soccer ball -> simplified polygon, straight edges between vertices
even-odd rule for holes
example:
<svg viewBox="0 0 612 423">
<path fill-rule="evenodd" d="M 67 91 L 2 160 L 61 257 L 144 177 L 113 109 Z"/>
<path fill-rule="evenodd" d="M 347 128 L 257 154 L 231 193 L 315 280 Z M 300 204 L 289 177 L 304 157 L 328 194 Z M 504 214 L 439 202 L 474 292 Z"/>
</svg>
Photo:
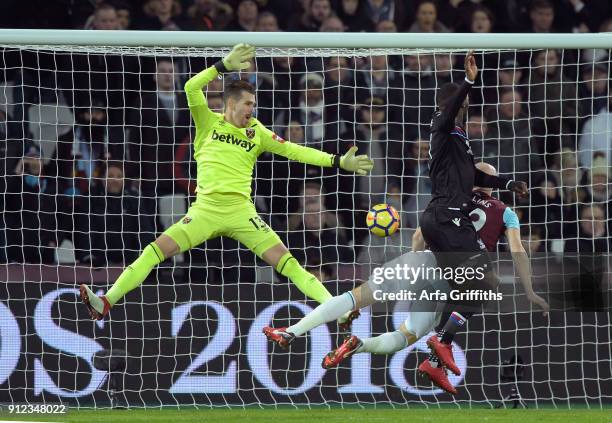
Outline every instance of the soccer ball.
<svg viewBox="0 0 612 423">
<path fill-rule="evenodd" d="M 400 221 L 399 215 L 395 208 L 387 204 L 377 204 L 368 211 L 366 223 L 368 228 L 372 234 L 381 237 L 389 236 L 396 232 L 399 227 Z"/>
</svg>

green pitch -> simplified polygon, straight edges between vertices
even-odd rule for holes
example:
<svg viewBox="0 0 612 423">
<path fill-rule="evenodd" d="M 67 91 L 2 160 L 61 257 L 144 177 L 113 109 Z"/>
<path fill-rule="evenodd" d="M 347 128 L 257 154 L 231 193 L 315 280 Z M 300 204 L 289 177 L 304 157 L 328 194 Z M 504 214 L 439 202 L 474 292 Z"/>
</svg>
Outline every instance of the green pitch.
<svg viewBox="0 0 612 423">
<path fill-rule="evenodd" d="M 37 414 L 21 415 L 1 413 L 0 420 L 15 420 L 35 422 L 81 422 L 102 423 L 165 422 L 176 423 L 180 422 L 265 423 L 312 423 L 316 421 L 323 423 L 345 423 L 349 422 L 364 423 L 391 422 L 466 423 L 485 422 L 489 423 L 506 422 L 520 423 L 537 422 L 603 422 L 612 423 L 612 413 L 611 409 L 603 410 L 540 410 L 506 409 L 502 410 L 434 409 L 413 408 L 409 409 L 352 409 L 311 410 L 305 409 L 247 409 L 159 410 L 155 409 L 70 411 L 64 415 Z"/>
</svg>

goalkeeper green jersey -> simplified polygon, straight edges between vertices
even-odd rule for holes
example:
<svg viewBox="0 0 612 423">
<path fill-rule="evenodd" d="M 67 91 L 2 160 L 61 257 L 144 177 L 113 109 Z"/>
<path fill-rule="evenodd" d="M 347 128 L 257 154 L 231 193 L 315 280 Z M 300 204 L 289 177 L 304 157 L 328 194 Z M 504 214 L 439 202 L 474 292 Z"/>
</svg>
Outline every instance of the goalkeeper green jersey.
<svg viewBox="0 0 612 423">
<path fill-rule="evenodd" d="M 251 118 L 246 128 L 238 128 L 225 120 L 223 115 L 209 110 L 202 88 L 219 75 L 215 67 L 210 67 L 191 78 L 185 86 L 188 103 L 196 129 L 194 145 L 194 155 L 197 165 L 197 190 L 198 196 L 214 193 L 237 193 L 250 199 L 253 169 L 258 156 L 266 151 L 281 155 L 292 160 L 323 167 L 332 167 L 334 155 L 286 141 L 264 126 L 256 118 Z"/>
</svg>

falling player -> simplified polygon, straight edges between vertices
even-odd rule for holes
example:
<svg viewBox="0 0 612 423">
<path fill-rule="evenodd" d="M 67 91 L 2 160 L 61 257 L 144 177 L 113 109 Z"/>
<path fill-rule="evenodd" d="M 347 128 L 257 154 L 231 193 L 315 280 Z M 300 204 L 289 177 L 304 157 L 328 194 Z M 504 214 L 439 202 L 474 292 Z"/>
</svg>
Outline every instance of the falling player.
<svg viewBox="0 0 612 423">
<path fill-rule="evenodd" d="M 502 202 L 491 196 L 491 189 L 475 187 L 472 201 L 475 208 L 471 215 L 476 218 L 474 224 L 488 251 L 495 251 L 497 243 L 502 235 L 506 236 L 520 280 L 529 300 L 547 312 L 549 308 L 547 302 L 533 291 L 529 261 L 520 240 L 519 223 L 516 213 Z M 376 302 L 373 291 L 389 294 L 408 290 L 413 292 L 435 286 L 440 286 L 439 281 L 418 281 L 413 284 L 406 280 L 387 280 L 378 285 L 372 276 L 368 282 L 319 306 L 296 324 L 287 328 L 264 328 L 264 332 L 269 339 L 285 348 L 290 344 L 296 336 L 301 335 L 321 324 L 332 321 L 354 307 L 363 308 Z M 362 339 L 352 336 L 346 339 L 342 345 L 325 356 L 322 364 L 324 368 L 331 368 L 339 365 L 339 363 L 357 353 L 392 354 L 413 344 L 432 330 L 441 317 L 441 312 L 431 311 L 416 311 L 412 308 L 407 320 L 401 324 L 397 331 L 386 333 L 372 338 Z M 425 249 L 425 244 L 419 228 L 413 237 L 412 251 L 384 264 L 383 268 L 395 268 L 398 264 L 402 269 L 405 265 L 414 267 L 427 266 L 436 266 L 434 254 L 428 252 L 414 253 Z M 419 366 L 419 371 L 427 375 L 434 384 L 452 394 L 456 393 L 442 366 L 433 368 L 428 360 Z M 486 174 L 495 175 L 495 168 L 485 163 L 475 165 Z"/>
<path fill-rule="evenodd" d="M 479 238 L 469 216 L 473 208 L 471 199 L 474 186 L 511 190 L 521 196 L 528 196 L 527 184 L 486 174 L 475 167 L 473 154 L 466 134 L 462 127 L 468 106 L 468 93 L 478 74 L 474 54 L 471 50 L 464 59 L 465 81 L 460 85 L 448 83 L 441 86 L 436 97 L 438 109 L 433 115 L 430 134 L 429 173 L 432 186 L 432 199 L 422 214 L 421 227 L 423 238 L 436 257 L 437 265 L 442 268 L 484 270 L 484 279 L 472 279 L 462 283 L 450 282 L 453 288 L 466 292 L 473 290 L 494 290 L 497 284 L 497 278 L 491 268 L 486 248 Z M 483 302 L 478 299 L 459 302 L 445 311 L 441 318 L 442 330 L 427 340 L 427 344 L 432 350 L 428 363 L 435 368 L 439 363 L 457 375 L 461 373 L 454 361 L 452 351 L 452 341 L 456 332 L 473 314 L 477 313 Z"/>
<path fill-rule="evenodd" d="M 220 236 L 228 236 L 239 241 L 295 284 L 304 294 L 320 303 L 333 297 L 317 278 L 302 267 L 287 249 L 278 236 L 259 216 L 250 198 L 253 169 L 258 155 L 267 151 L 304 163 L 324 167 L 337 167 L 363 176 L 372 169 L 374 163 L 365 155 L 355 156 L 357 148 L 353 147 L 341 157 L 286 141 L 262 125 L 253 115 L 255 104 L 255 87 L 243 80 L 227 82 L 224 92 L 224 114 L 216 113 L 210 110 L 202 89 L 215 78 L 224 73 L 247 69 L 256 49 L 250 45 L 239 44 L 221 61 L 192 77 L 185 85 L 188 103 L 196 128 L 194 147 L 197 166 L 197 198 L 183 218 L 169 228 L 152 243 L 145 247 L 140 257 L 127 267 L 105 295 L 98 297 L 84 284 L 80 285 L 81 299 L 87 306 L 92 319 L 101 320 L 121 298 L 141 284 L 154 267 L 166 259 L 195 247 L 209 239 Z"/>
</svg>

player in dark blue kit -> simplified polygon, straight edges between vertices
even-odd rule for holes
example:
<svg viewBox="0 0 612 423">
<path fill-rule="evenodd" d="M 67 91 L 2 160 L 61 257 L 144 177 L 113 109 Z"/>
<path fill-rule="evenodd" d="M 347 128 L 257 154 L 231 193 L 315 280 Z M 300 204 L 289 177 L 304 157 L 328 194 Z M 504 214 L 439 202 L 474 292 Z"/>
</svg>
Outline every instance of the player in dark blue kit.
<svg viewBox="0 0 612 423">
<path fill-rule="evenodd" d="M 454 287 L 460 289 L 494 289 L 498 283 L 491 269 L 489 258 L 484 245 L 478 236 L 469 216 L 474 207 L 471 202 L 473 186 L 510 190 L 522 196 L 528 195 L 527 186 L 524 182 L 519 182 L 487 174 L 476 168 L 468 137 L 462 127 L 468 104 L 468 93 L 479 72 L 471 50 L 465 57 L 464 65 L 466 76 L 465 81 L 460 85 L 451 83 L 442 85 L 437 94 L 437 102 L 439 110 L 435 112 L 431 123 L 429 173 L 432 185 L 432 199 L 423 214 L 421 220 L 421 227 L 424 240 L 435 255 L 439 267 L 486 269 L 485 279 L 479 281 L 473 280 Z M 451 343 L 456 332 L 476 311 L 479 305 L 479 301 L 466 301 L 445 312 L 441 321 L 443 326 L 438 335 L 428 339 L 427 344 L 432 350 L 429 360 L 430 365 L 435 368 L 439 363 L 459 376 L 460 372 L 453 359 Z"/>
</svg>

